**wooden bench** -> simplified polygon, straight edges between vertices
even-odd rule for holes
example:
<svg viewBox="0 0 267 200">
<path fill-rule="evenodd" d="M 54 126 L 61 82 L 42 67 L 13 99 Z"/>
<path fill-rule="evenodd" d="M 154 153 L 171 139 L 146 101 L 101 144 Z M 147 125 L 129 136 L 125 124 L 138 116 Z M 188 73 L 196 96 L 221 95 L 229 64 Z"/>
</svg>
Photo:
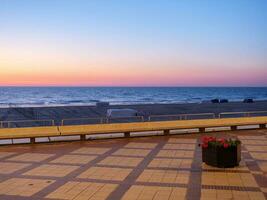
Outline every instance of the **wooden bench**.
<svg viewBox="0 0 267 200">
<path fill-rule="evenodd" d="M 124 133 L 125 137 L 130 137 L 130 133 L 133 132 L 161 131 L 166 135 L 170 134 L 170 130 L 187 129 L 199 129 L 199 132 L 205 132 L 205 128 L 222 127 L 231 127 L 231 130 L 236 130 L 238 126 L 257 125 L 261 128 L 266 128 L 267 121 L 267 117 L 245 117 L 243 118 L 214 119 L 185 120 L 151 122 L 124 123 L 103 124 L 85 125 L 61 126 L 32 127 L 22 128 L 4 128 L 0 129 L 0 139 L 9 139 L 26 138 L 30 138 L 31 143 L 35 143 L 35 138 L 40 137 L 65 136 L 80 135 L 81 140 L 86 140 L 86 135 L 99 134 Z"/>
<path fill-rule="evenodd" d="M 0 139 L 11 139 L 26 138 L 30 138 L 31 143 L 33 143 L 35 142 L 35 138 L 40 137 L 61 136 L 57 126 L 46 126 L 44 127 L 36 127 L 18 128 L 4 128 L 0 129 Z"/>
<path fill-rule="evenodd" d="M 159 122 L 150 122 L 128 123 L 107 124 L 95 125 L 83 125 L 63 126 L 59 126 L 59 130 L 62 136 L 77 135 L 81 135 L 81 140 L 85 140 L 85 135 L 100 134 L 124 133 L 125 137 L 129 137 L 131 132 L 135 132 L 158 131 L 163 131 L 165 135 L 169 134 L 170 130 L 187 129 L 193 129 L 198 128 L 200 132 L 205 132 L 205 128 L 222 127 L 231 127 L 231 130 L 236 130 L 237 126 L 258 125 L 262 128 L 265 128 L 267 123 L 267 117 L 246 117 L 242 118 L 238 118 L 216 119 L 211 119 L 189 120 L 163 121 Z"/>
</svg>

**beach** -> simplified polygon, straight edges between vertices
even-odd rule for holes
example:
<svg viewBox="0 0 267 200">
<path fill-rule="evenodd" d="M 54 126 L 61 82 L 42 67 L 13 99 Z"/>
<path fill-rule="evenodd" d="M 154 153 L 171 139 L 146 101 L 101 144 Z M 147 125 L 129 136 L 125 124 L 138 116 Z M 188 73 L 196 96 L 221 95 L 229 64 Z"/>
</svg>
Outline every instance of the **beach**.
<svg viewBox="0 0 267 200">
<path fill-rule="evenodd" d="M 191 103 L 169 104 L 148 104 L 126 105 L 111 105 L 106 107 L 88 106 L 65 106 L 43 107 L 18 107 L 0 108 L 0 121 L 30 120 L 55 120 L 56 125 L 60 123 L 62 119 L 85 118 L 98 118 L 106 116 L 107 109 L 128 108 L 134 109 L 144 114 L 145 119 L 152 115 L 170 115 L 204 113 L 214 113 L 217 117 L 219 113 L 226 112 L 237 112 L 260 111 L 267 111 L 267 101 L 257 101 L 253 103 L 233 102 L 216 104 L 218 103 Z"/>
</svg>

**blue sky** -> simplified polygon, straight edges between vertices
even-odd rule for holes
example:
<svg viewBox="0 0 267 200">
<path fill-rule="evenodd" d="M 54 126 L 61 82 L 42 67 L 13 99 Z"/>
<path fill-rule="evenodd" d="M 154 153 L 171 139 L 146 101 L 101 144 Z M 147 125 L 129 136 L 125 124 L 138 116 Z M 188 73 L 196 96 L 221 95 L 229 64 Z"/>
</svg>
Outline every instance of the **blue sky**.
<svg viewBox="0 0 267 200">
<path fill-rule="evenodd" d="M 6 71 L 2 76 L 9 76 L 9 79 L 0 81 L 0 85 L 134 85 L 159 85 L 182 86 L 207 85 L 211 86 L 230 85 L 236 85 L 267 86 L 267 80 L 263 74 L 267 74 L 267 27 L 266 23 L 267 15 L 267 0 L 232 0 L 214 1 L 210 0 L 142 1 L 126 1 L 101 0 L 95 1 L 47 0 L 43 1 L 11 0 L 0 0 L 0 56 L 2 55 L 0 66 L 1 71 Z M 64 76 L 54 75 L 65 69 Z M 118 82 L 117 80 L 122 74 L 124 78 Z"/>
</svg>

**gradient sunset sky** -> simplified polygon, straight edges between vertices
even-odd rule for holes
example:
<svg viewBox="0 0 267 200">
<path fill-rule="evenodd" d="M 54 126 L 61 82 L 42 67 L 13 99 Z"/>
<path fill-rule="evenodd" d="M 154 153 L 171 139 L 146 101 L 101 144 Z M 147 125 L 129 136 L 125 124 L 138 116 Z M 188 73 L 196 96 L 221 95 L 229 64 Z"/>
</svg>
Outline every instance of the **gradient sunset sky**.
<svg viewBox="0 0 267 200">
<path fill-rule="evenodd" d="M 160 1 L 154 0 L 72 0 L 0 0 L 0 86 L 7 86 L 267 86 L 267 0 L 164 0 Z"/>
</svg>

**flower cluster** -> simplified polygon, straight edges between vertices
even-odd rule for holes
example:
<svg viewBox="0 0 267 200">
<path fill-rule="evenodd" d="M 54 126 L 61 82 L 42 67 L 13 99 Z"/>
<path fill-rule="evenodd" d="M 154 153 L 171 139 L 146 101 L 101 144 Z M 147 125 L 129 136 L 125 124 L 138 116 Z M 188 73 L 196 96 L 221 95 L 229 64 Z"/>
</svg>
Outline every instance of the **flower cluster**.
<svg viewBox="0 0 267 200">
<path fill-rule="evenodd" d="M 228 138 L 230 139 L 222 138 L 218 138 L 211 136 L 206 136 L 202 137 L 200 146 L 203 148 L 214 147 L 221 147 L 226 148 L 234 146 L 236 146 L 236 145 L 241 143 L 240 140 L 236 139 Z"/>
</svg>

